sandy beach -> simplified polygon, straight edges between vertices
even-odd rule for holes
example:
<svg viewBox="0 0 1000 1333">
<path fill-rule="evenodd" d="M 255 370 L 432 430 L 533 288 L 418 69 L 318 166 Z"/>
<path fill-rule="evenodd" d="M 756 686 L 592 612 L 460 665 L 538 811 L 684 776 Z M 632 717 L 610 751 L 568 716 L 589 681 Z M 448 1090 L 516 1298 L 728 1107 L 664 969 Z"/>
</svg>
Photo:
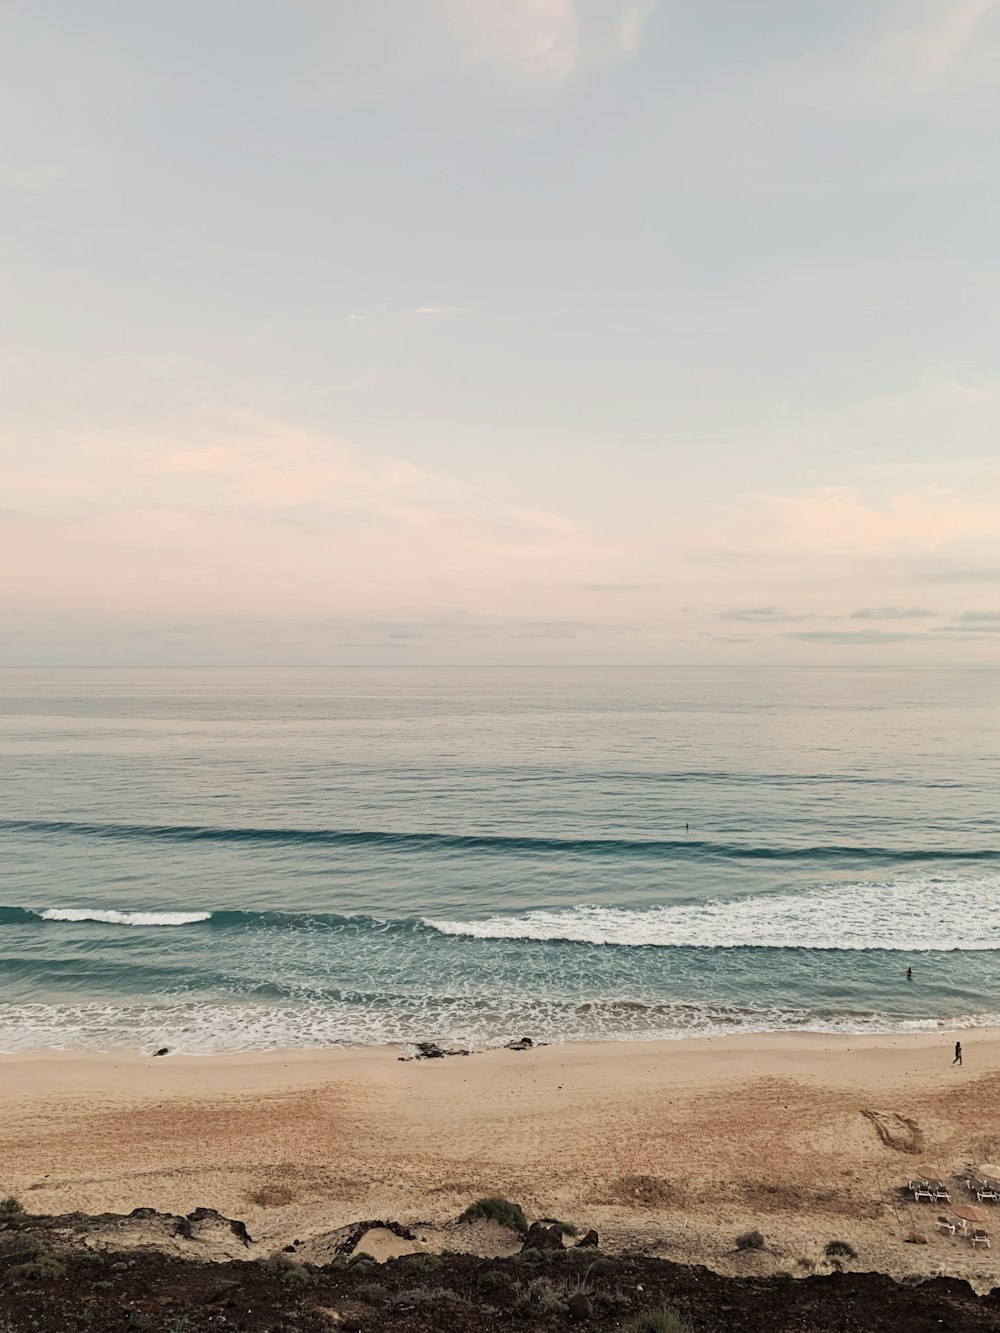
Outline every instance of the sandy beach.
<svg viewBox="0 0 1000 1333">
<path fill-rule="evenodd" d="M 4 1125 L 0 1193 L 18 1195 L 32 1212 L 127 1212 L 140 1205 L 183 1214 L 202 1206 L 245 1221 L 261 1254 L 297 1239 L 305 1244 L 344 1224 L 373 1217 L 423 1225 L 427 1248 L 448 1248 L 448 1225 L 474 1198 L 495 1193 L 517 1200 L 531 1215 L 555 1217 L 600 1230 L 603 1246 L 636 1247 L 677 1260 L 705 1263 L 723 1272 L 811 1271 L 830 1239 L 847 1240 L 859 1253 L 853 1266 L 893 1274 L 941 1272 L 968 1277 L 981 1290 L 996 1284 L 1000 1250 L 973 1252 L 967 1242 L 934 1232 L 935 1207 L 905 1205 L 895 1193 L 914 1164 L 927 1158 L 957 1172 L 968 1161 L 996 1159 L 1000 1145 L 1000 1032 L 966 1030 L 964 1068 L 950 1065 L 953 1033 L 891 1037 L 758 1036 L 667 1042 L 553 1046 L 526 1052 L 488 1051 L 442 1060 L 401 1063 L 394 1048 L 204 1058 L 46 1055 L 5 1057 L 0 1063 L 0 1107 Z M 748 1228 L 760 1229 L 769 1244 L 765 1253 L 734 1253 L 733 1238 Z M 905 1241 L 916 1230 L 927 1244 Z"/>
</svg>

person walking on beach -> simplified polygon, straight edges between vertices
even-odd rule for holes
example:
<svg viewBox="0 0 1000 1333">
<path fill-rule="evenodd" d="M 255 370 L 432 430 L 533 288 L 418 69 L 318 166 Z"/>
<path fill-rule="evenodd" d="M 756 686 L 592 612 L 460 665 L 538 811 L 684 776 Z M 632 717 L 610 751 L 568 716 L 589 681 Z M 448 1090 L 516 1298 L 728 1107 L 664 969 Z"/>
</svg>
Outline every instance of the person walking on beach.
<svg viewBox="0 0 1000 1333">
<path fill-rule="evenodd" d="M 955 1054 L 952 1063 L 962 1066 L 963 1062 L 961 1042 L 955 1042 Z"/>
</svg>

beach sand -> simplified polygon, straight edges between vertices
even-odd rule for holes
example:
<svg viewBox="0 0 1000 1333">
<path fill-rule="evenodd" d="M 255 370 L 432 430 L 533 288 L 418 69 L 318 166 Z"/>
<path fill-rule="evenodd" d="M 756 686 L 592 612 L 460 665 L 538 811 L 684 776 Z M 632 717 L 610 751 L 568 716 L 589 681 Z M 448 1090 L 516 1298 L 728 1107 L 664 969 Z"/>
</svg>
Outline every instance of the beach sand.
<svg viewBox="0 0 1000 1333">
<path fill-rule="evenodd" d="M 957 1171 L 967 1162 L 1000 1157 L 1000 1032 L 964 1030 L 965 1067 L 950 1065 L 955 1034 L 872 1037 L 773 1035 L 647 1043 L 576 1044 L 403 1063 L 391 1048 L 197 1058 L 51 1054 L 0 1058 L 0 1194 L 15 1194 L 32 1212 L 127 1212 L 140 1205 L 182 1214 L 204 1206 L 245 1221 L 262 1255 L 298 1238 L 306 1245 L 346 1222 L 379 1218 L 420 1225 L 427 1248 L 462 1248 L 446 1224 L 481 1195 L 498 1194 L 520 1202 L 532 1216 L 555 1217 L 598 1230 L 607 1248 L 634 1248 L 732 1273 L 824 1271 L 823 1248 L 831 1239 L 847 1240 L 859 1253 L 851 1267 L 904 1274 L 941 1272 L 969 1277 L 980 1291 L 1000 1283 L 1000 1206 L 996 1250 L 973 1252 L 967 1241 L 934 1233 L 938 1207 L 907 1205 L 895 1193 L 915 1164 L 926 1159 Z M 734 1252 L 734 1237 L 747 1229 L 760 1229 L 769 1245 L 766 1252 Z M 906 1243 L 913 1231 L 926 1235 L 927 1244 Z M 884 1141 L 871 1113 L 878 1114 L 890 1142 Z"/>
</svg>

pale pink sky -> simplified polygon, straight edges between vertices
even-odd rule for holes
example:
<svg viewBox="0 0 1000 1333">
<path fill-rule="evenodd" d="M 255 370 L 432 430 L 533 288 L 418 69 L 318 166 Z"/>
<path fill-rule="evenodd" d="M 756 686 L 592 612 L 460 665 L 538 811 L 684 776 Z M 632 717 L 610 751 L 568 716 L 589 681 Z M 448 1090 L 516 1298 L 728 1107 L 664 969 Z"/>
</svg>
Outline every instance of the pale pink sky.
<svg viewBox="0 0 1000 1333">
<path fill-rule="evenodd" d="M 0 261 L 5 313 L 0 338 L 0 664 L 137 662 L 995 663 L 1000 640 L 1000 271 L 997 267 L 1000 0 L 846 0 L 837 7 L 737 0 L 369 0 L 365 5 L 245 0 L 234 27 L 232 5 L 163 6 L 155 24 L 109 0 L 71 6 L 15 0 L 0 65 Z"/>
</svg>

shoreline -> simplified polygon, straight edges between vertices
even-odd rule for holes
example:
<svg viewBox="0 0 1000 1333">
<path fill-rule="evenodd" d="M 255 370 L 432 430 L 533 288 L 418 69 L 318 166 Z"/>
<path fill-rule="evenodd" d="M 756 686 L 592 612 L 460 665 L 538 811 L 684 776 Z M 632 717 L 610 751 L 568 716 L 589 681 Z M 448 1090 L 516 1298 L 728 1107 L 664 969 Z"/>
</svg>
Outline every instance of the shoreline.
<svg viewBox="0 0 1000 1333">
<path fill-rule="evenodd" d="M 368 1217 L 424 1225 L 440 1238 L 474 1199 L 495 1193 L 519 1202 L 535 1217 L 555 1216 L 598 1231 L 610 1249 L 634 1248 L 735 1274 L 789 1269 L 813 1260 L 834 1237 L 851 1242 L 863 1267 L 891 1274 L 946 1271 L 989 1286 L 1000 1283 L 994 1255 L 933 1231 L 935 1210 L 913 1208 L 897 1192 L 915 1163 L 927 1158 L 957 1172 L 966 1161 L 997 1159 L 996 1105 L 1000 1104 L 1000 1030 L 958 1031 L 968 1059 L 961 1069 L 950 1064 L 954 1032 L 853 1036 L 776 1033 L 644 1042 L 565 1043 L 522 1051 L 493 1048 L 465 1057 L 399 1062 L 400 1047 L 370 1047 L 155 1058 L 138 1054 L 24 1053 L 0 1057 L 0 1105 L 6 1128 L 0 1187 L 40 1213 L 125 1213 L 142 1206 L 182 1215 L 202 1206 L 245 1221 L 262 1255 Z M 756 1228 L 768 1238 L 766 1255 L 735 1254 L 734 1236 Z M 925 1232 L 926 1245 L 906 1243 L 915 1228 Z"/>
<path fill-rule="evenodd" d="M 567 1038 L 534 1042 L 527 1050 L 534 1054 L 569 1052 L 581 1055 L 626 1051 L 727 1050 L 752 1050 L 771 1051 L 797 1047 L 849 1051 L 911 1046 L 915 1048 L 936 1047 L 958 1040 L 976 1046 L 984 1042 L 1000 1042 L 1000 1026 L 943 1026 L 933 1031 L 833 1033 L 808 1029 L 792 1031 L 782 1029 L 707 1035 L 678 1034 L 670 1037 Z M 36 1047 L 0 1052 L 0 1066 L 50 1060 L 62 1062 L 146 1063 L 155 1058 L 160 1065 L 251 1062 L 272 1063 L 302 1063 L 380 1055 L 422 1063 L 412 1057 L 418 1043 L 400 1041 L 370 1044 L 357 1043 L 197 1052 L 169 1050 L 165 1057 L 134 1049 L 116 1049 Z M 527 1053 L 513 1050 L 509 1042 L 498 1045 L 469 1046 L 463 1055 L 445 1055 L 445 1061 Z M 442 1038 L 433 1043 L 444 1046 L 452 1039 Z"/>
</svg>

